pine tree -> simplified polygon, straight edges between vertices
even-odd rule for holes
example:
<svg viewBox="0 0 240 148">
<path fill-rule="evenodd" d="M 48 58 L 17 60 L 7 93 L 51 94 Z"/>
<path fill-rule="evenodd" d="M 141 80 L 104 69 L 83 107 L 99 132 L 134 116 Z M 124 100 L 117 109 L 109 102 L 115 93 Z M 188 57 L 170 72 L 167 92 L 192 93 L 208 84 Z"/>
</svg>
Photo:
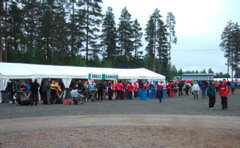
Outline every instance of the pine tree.
<svg viewBox="0 0 240 148">
<path fill-rule="evenodd" d="M 158 13 L 160 13 L 160 10 L 156 9 L 152 15 L 151 15 L 147 25 L 145 36 L 146 41 L 148 41 L 148 46 L 147 44 L 146 50 L 151 57 L 152 61 L 150 62 L 152 63 L 150 66 L 155 72 L 156 68 L 155 59 L 156 57 L 154 56 L 158 56 L 158 73 L 162 73 L 164 71 L 170 71 L 170 69 L 166 69 L 171 67 L 169 66 L 168 65 L 168 48 L 167 35 L 166 25 L 163 24 L 165 23 L 161 20 L 162 16 Z"/>
<path fill-rule="evenodd" d="M 89 58 L 91 58 L 95 54 L 97 54 L 93 52 L 99 52 L 99 46 L 97 43 L 99 29 L 99 25 L 101 24 L 101 20 L 102 16 L 101 12 L 101 8 L 98 3 L 102 3 L 102 0 L 82 0 L 85 14 L 86 14 L 86 18 L 84 22 L 84 28 L 83 26 L 85 33 L 85 49 L 81 51 L 86 51 L 86 65 L 89 66 L 89 62 L 88 64 Z"/>
<path fill-rule="evenodd" d="M 118 35 L 118 43 L 120 50 L 120 54 L 118 58 L 118 66 L 121 67 L 127 67 L 131 66 L 129 64 L 131 60 L 132 56 L 133 46 L 132 38 L 133 39 L 132 31 L 132 26 L 131 15 L 128 11 L 126 7 L 122 10 L 122 11 L 121 15 L 119 19 L 120 20 L 118 30 L 117 29 Z"/>
<path fill-rule="evenodd" d="M 137 18 L 133 23 L 132 27 L 133 29 L 133 41 L 134 55 L 133 53 L 134 57 L 133 60 L 132 64 L 133 63 L 132 67 L 133 67 L 137 66 L 135 67 L 141 66 L 138 64 L 142 57 L 143 51 L 139 51 L 139 49 L 143 46 L 141 42 L 142 36 L 143 36 L 142 29 L 140 26 L 140 23 L 139 25 Z"/>
<path fill-rule="evenodd" d="M 116 42 L 117 38 L 116 26 L 114 14 L 113 15 L 112 8 L 110 7 L 108 7 L 108 9 L 103 19 L 102 30 L 101 41 L 102 39 L 101 44 L 103 48 L 103 56 L 104 66 L 111 67 L 115 67 L 115 59 L 117 52 Z"/>
<path fill-rule="evenodd" d="M 55 8 L 55 13 L 54 20 L 55 18 L 54 25 L 54 29 L 55 35 L 54 39 L 55 43 L 54 45 L 55 49 L 55 53 L 54 60 L 55 64 L 61 64 L 59 65 L 67 64 L 69 63 L 71 56 L 70 58 L 69 49 L 69 42 L 68 37 L 69 35 L 67 31 L 67 23 L 65 19 L 66 15 L 66 13 L 64 7 L 64 2 L 63 0 L 61 1 L 56 1 Z"/>
<path fill-rule="evenodd" d="M 3 37 L 3 24 L 2 26 L 3 23 L 4 9 L 3 10 L 4 1 L 1 1 L 0 4 L 0 62 L 4 61 L 3 60 L 3 39 L 2 41 Z"/>
<path fill-rule="evenodd" d="M 233 73 L 234 69 L 236 72 L 236 69 L 239 63 L 240 57 L 239 53 L 240 47 L 240 29 L 238 23 L 236 23 L 236 24 L 231 21 L 229 21 L 224 29 L 224 30 L 221 35 L 221 39 L 222 41 L 219 46 L 222 48 L 220 49 L 226 53 L 224 55 L 227 59 L 227 64 L 228 68 L 227 73 L 229 76 L 229 68 L 231 65 L 232 75 L 232 80 L 233 78 Z"/>
<path fill-rule="evenodd" d="M 175 21 L 175 16 L 171 13 L 173 12 L 168 12 L 167 16 L 167 20 L 166 22 L 168 30 L 169 44 L 169 62 L 171 59 L 171 43 L 172 43 L 176 44 L 177 42 L 177 37 L 175 35 L 175 30 L 174 30 L 176 22 Z"/>
<path fill-rule="evenodd" d="M 8 16 L 8 21 L 7 25 L 8 31 L 7 44 L 7 57 L 8 57 L 7 61 L 17 62 L 21 62 L 17 59 L 21 59 L 27 62 L 27 59 L 23 58 L 22 52 L 23 54 L 24 52 L 19 45 L 21 45 L 22 38 L 23 34 L 22 30 L 23 22 L 22 11 L 19 6 L 18 4 L 20 3 L 12 1 L 9 3 Z"/>
<path fill-rule="evenodd" d="M 166 69 L 166 66 L 169 64 L 170 64 L 169 68 L 171 68 L 171 63 L 169 63 L 169 52 L 167 51 L 169 51 L 167 37 L 168 34 L 166 29 L 166 25 L 164 25 L 164 22 L 160 19 L 159 21 L 158 19 L 158 24 L 157 28 L 158 26 L 157 33 L 157 39 L 158 47 L 157 45 L 158 59 L 158 73 L 163 73 L 164 75 L 163 70 L 168 71 L 168 69 Z"/>
<path fill-rule="evenodd" d="M 160 12 L 157 8 L 152 15 L 150 17 L 148 22 L 146 26 L 145 33 L 145 39 L 148 43 L 145 50 L 147 51 L 147 53 L 150 57 L 150 69 L 154 71 L 156 71 L 156 62 L 155 58 L 156 60 L 157 48 L 157 22 L 162 16 L 158 13 Z"/>
<path fill-rule="evenodd" d="M 37 40 L 39 32 L 38 31 L 39 23 L 38 25 L 40 15 L 39 10 L 40 3 L 35 0 L 22 0 L 21 6 L 22 8 L 22 16 L 24 17 L 23 28 L 23 32 L 25 32 L 23 35 L 23 40 L 21 44 L 21 50 L 23 50 L 27 53 L 24 54 L 27 59 L 27 62 L 36 63 L 42 63 L 39 61 L 38 60 L 44 57 L 42 53 L 43 53 L 42 51 L 38 51 L 37 48 Z"/>
</svg>

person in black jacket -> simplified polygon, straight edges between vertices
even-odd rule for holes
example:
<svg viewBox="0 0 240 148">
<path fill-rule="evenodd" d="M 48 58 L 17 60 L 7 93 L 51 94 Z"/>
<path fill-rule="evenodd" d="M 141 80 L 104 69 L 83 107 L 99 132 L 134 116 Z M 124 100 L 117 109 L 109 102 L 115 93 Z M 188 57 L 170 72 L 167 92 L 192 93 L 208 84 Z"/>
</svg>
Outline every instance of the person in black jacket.
<svg viewBox="0 0 240 148">
<path fill-rule="evenodd" d="M 182 93 L 184 84 L 181 80 L 178 84 L 179 92 L 179 94 L 177 95 L 181 96 L 184 94 Z"/>
<path fill-rule="evenodd" d="M 39 90 L 38 90 L 40 85 L 39 84 L 37 81 L 37 79 L 35 79 L 33 83 L 31 85 L 31 94 L 32 92 L 30 100 L 30 105 L 32 106 L 35 101 L 35 105 L 39 104 L 38 103 L 39 98 L 38 95 Z"/>
</svg>

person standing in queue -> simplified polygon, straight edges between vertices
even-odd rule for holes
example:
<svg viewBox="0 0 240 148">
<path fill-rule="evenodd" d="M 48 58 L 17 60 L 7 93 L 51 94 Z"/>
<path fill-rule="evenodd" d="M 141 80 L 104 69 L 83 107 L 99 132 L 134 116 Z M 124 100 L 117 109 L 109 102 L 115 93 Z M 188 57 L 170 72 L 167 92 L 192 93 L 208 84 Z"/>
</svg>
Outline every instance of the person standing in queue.
<svg viewBox="0 0 240 148">
<path fill-rule="evenodd" d="M 117 100 L 120 100 L 122 95 L 123 85 L 121 82 L 122 81 L 117 81 L 119 82 L 115 84 L 115 88 L 117 95 Z"/>
<path fill-rule="evenodd" d="M 226 86 L 226 82 L 221 82 L 219 92 L 219 94 L 221 98 L 222 110 L 226 110 L 228 107 L 228 101 L 227 101 L 229 93 L 229 89 L 227 85 Z"/>
<path fill-rule="evenodd" d="M 134 87 L 131 82 L 130 82 L 128 86 L 127 85 L 128 95 L 128 99 L 132 100 L 132 94 Z"/>
<path fill-rule="evenodd" d="M 50 104 L 51 92 L 51 80 L 52 79 L 48 78 L 45 83 L 44 86 L 45 91 L 47 99 L 47 104 Z"/>
<path fill-rule="evenodd" d="M 207 87 L 207 95 L 209 98 L 209 109 L 211 109 L 212 110 L 215 104 L 216 99 L 216 95 L 215 86 L 213 81 L 209 81 L 209 83 Z"/>
<path fill-rule="evenodd" d="M 138 91 L 139 87 L 137 82 L 135 81 L 133 86 L 135 87 L 133 88 L 134 94 L 134 99 L 137 99 L 138 97 Z"/>
<path fill-rule="evenodd" d="M 112 100 L 113 94 L 113 89 L 112 82 L 110 81 L 108 81 L 107 89 L 108 95 L 108 100 Z"/>
<path fill-rule="evenodd" d="M 184 95 L 183 94 L 183 88 L 184 84 L 181 80 L 178 84 L 178 89 L 179 87 L 178 94 L 180 96 Z"/>
<path fill-rule="evenodd" d="M 35 106 L 37 106 L 39 98 L 38 95 L 38 93 L 40 85 L 37 81 L 37 79 L 35 79 L 33 83 L 32 83 L 30 88 L 31 90 L 31 94 L 32 92 L 31 96 L 32 96 L 30 100 L 30 106 L 32 106 L 35 101 Z"/>
</svg>

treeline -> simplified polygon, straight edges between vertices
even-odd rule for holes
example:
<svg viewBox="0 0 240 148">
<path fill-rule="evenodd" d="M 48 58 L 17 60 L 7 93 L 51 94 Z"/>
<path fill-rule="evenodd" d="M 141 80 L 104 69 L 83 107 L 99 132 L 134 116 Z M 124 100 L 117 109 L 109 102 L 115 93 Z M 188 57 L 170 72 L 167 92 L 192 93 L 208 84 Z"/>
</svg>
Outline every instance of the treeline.
<svg viewBox="0 0 240 148">
<path fill-rule="evenodd" d="M 0 5 L 0 61 L 7 62 L 16 62 L 41 64 L 72 65 L 81 66 L 135 68 L 140 67 L 144 67 L 167 76 L 168 81 L 178 74 L 175 66 L 170 64 L 171 56 L 171 44 L 176 44 L 177 40 L 174 29 L 175 25 L 175 16 L 170 12 L 168 13 L 165 21 L 163 20 L 159 10 L 157 9 L 151 14 L 145 28 L 141 28 L 138 20 L 132 18 L 126 7 L 122 11 L 118 18 L 120 23 L 116 24 L 112 8 L 108 7 L 107 11 L 104 14 L 100 5 L 104 1 L 100 0 L 1 0 Z M 142 38 L 144 38 L 147 44 L 144 50 L 142 43 Z"/>
<path fill-rule="evenodd" d="M 144 67 L 165 75 L 170 75 L 171 64 L 169 66 L 171 43 L 176 43 L 175 31 L 174 30 L 175 20 L 172 13 L 168 13 L 166 23 L 162 19 L 162 15 L 160 15 L 160 10 L 156 9 L 150 17 L 145 29 L 142 29 L 137 19 L 133 19 L 125 6 L 122 11 L 118 24 L 116 24 L 114 14 L 110 6 L 104 15 L 100 4 L 103 0 L 11 0 L 4 0 L 0 4 L 1 10 L 0 25 L 1 29 L 0 44 L 1 44 L 0 53 L 1 61 L 10 62 L 16 62 L 63 65 L 73 65 L 103 67 L 121 67 L 125 68 Z M 142 38 L 144 37 L 147 43 L 147 47 L 142 51 Z"/>
</svg>

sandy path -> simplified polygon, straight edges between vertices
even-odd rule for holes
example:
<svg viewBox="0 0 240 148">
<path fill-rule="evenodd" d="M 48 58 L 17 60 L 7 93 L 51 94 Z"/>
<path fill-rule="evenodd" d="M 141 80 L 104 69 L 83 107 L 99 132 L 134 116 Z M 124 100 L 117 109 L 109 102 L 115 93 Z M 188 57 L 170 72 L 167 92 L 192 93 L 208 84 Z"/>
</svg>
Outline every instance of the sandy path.
<svg viewBox="0 0 240 148">
<path fill-rule="evenodd" d="M 20 118 L 0 120 L 0 146 L 3 147 L 163 147 L 224 147 L 240 147 L 240 118 L 238 117 L 201 116 L 175 115 L 94 115 L 92 116 L 74 116 L 52 117 L 30 118 Z"/>
</svg>

